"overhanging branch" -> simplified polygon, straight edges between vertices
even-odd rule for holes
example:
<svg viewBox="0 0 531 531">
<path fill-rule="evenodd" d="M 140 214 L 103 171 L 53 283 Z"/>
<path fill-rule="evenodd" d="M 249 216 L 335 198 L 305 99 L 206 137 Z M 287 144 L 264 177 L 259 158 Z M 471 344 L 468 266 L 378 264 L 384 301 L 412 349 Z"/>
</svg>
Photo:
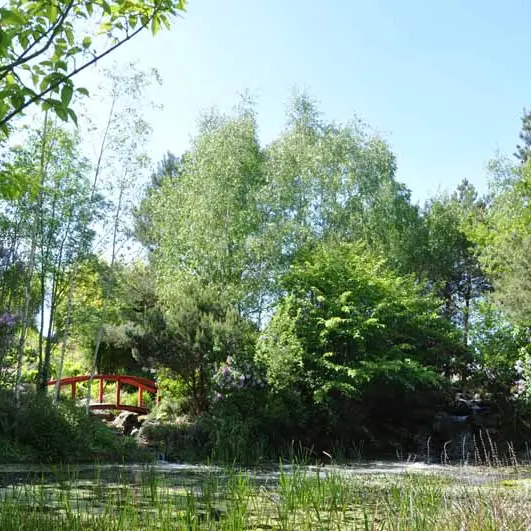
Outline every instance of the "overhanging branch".
<svg viewBox="0 0 531 531">
<path fill-rule="evenodd" d="M 133 38 L 146 28 L 156 15 L 158 10 L 155 10 L 145 23 L 133 32 L 104 52 L 98 55 L 80 67 L 74 70 L 69 74 L 58 80 L 50 84 L 48 88 L 32 97 L 22 105 L 19 107 L 14 109 L 0 121 L 0 128 L 6 126 L 10 120 L 22 112 L 28 107 L 41 99 L 62 84 L 87 68 L 93 65 Z"/>
</svg>

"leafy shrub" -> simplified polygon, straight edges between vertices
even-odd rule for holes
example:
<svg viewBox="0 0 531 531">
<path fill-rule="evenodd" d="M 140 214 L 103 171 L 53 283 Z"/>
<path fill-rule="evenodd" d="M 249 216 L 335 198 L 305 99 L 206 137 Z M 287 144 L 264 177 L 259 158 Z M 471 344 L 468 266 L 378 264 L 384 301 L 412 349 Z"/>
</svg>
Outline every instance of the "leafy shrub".
<svg viewBox="0 0 531 531">
<path fill-rule="evenodd" d="M 210 457 L 211 453 L 211 449 L 209 435 L 204 425 L 200 422 L 190 422 L 183 419 L 179 422 L 161 422 L 157 423 L 149 422 L 143 426 L 141 432 L 143 438 L 147 439 L 150 446 L 156 449 L 158 454 L 168 460 L 173 461 L 198 461 Z"/>
<path fill-rule="evenodd" d="M 362 244 L 322 244 L 303 254 L 284 280 L 286 295 L 281 299 L 269 324 L 258 340 L 256 360 L 263 367 L 273 394 L 299 402 L 307 423 L 304 430 L 308 441 L 321 448 L 358 439 L 385 442 L 401 441 L 407 432 L 416 429 L 410 421 L 412 407 L 419 409 L 424 400 L 436 409 L 446 403 L 444 388 L 449 381 L 440 375 L 459 372 L 468 359 L 468 352 L 462 345 L 456 330 L 439 313 L 440 302 L 412 277 L 398 275 Z"/>
<path fill-rule="evenodd" d="M 96 459 L 109 460 L 140 459 L 142 455 L 133 439 L 117 436 L 115 432 L 103 424 L 101 420 L 92 415 L 87 416 L 84 409 L 64 401 L 55 406 L 49 397 L 30 394 L 23 395 L 19 406 L 16 405 L 12 393 L 0 391 L 0 440 L 2 444 L 0 460 L 11 462 L 16 461 L 55 462 L 87 461 Z"/>
</svg>

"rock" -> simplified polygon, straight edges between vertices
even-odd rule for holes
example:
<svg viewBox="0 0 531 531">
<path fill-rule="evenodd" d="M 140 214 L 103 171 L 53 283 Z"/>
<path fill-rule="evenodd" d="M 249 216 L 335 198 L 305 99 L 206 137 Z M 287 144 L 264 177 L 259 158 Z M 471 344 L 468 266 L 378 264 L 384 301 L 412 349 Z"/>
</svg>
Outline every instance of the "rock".
<svg viewBox="0 0 531 531">
<path fill-rule="evenodd" d="M 130 435 L 133 429 L 137 429 L 141 426 L 138 420 L 138 415 L 135 413 L 126 411 L 122 411 L 114 420 L 112 424 L 114 427 L 120 429 L 124 435 Z"/>
<path fill-rule="evenodd" d="M 156 425 L 153 421 L 148 420 L 143 422 L 140 427 L 136 435 L 139 445 L 143 447 L 148 447 L 152 446 L 152 442 L 147 432 Z"/>
</svg>

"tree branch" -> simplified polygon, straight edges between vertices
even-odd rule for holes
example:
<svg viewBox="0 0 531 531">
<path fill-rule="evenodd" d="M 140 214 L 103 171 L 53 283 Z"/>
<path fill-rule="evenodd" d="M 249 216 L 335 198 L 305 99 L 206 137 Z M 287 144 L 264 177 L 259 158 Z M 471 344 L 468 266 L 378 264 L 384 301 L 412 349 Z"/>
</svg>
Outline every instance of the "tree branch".
<svg viewBox="0 0 531 531">
<path fill-rule="evenodd" d="M 3 79 L 18 66 L 31 60 L 47 51 L 53 42 L 74 4 L 73 0 L 69 4 L 58 20 L 57 20 L 55 25 L 53 25 L 30 45 L 15 61 L 8 65 L 0 67 L 0 80 Z M 26 54 L 48 35 L 50 35 L 49 39 L 43 47 L 26 58 Z"/>
<path fill-rule="evenodd" d="M 148 26 L 157 12 L 157 10 L 155 10 L 146 22 L 131 34 L 127 36 L 107 50 L 99 55 L 94 56 L 94 58 L 80 67 L 74 70 L 63 78 L 53 83 L 45 90 L 31 98 L 21 106 L 5 116 L 0 123 L 0 127 L 7 125 L 10 120 L 15 116 L 19 114 L 30 105 L 41 99 L 46 95 L 69 79 L 80 73 L 80 72 L 93 65 L 106 56 L 133 38 Z"/>
</svg>

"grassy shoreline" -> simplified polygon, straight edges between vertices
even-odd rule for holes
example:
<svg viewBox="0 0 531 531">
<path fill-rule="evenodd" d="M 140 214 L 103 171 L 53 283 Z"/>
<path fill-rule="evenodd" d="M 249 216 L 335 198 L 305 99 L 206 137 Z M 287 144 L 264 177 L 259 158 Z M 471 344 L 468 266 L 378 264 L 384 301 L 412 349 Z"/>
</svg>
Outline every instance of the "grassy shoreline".
<svg viewBox="0 0 531 531">
<path fill-rule="evenodd" d="M 42 474 L 26 482 L 0 488 L 0 529 L 7 531 L 22 530 L 134 530 L 149 529 L 172 530 L 209 529 L 232 530 L 254 529 L 305 530 L 357 529 L 370 530 L 471 530 L 528 529 L 531 524 L 531 510 L 529 470 L 523 467 L 512 471 L 514 479 L 502 479 L 491 469 L 483 469 L 492 474 L 482 484 L 475 483 L 462 476 L 437 473 L 355 474 L 346 467 L 307 467 L 296 464 L 284 464 L 271 474 L 227 467 L 204 467 L 193 474 L 164 474 L 154 466 L 118 467 L 109 475 L 110 468 L 96 467 L 89 473 L 70 467 L 57 468 L 53 480 Z"/>
</svg>

